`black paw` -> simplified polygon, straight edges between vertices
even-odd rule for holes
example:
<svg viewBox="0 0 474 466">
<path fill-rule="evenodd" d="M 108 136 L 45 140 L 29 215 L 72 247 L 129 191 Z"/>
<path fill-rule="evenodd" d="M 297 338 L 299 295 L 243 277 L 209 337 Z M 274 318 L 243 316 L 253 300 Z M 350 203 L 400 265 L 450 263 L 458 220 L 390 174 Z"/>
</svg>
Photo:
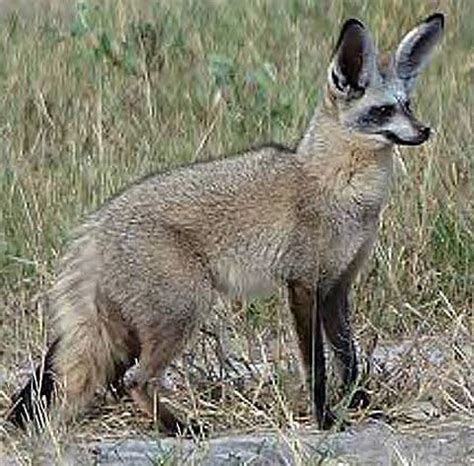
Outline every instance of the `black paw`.
<svg viewBox="0 0 474 466">
<path fill-rule="evenodd" d="M 109 384 L 107 388 L 110 393 L 115 401 L 117 402 L 119 401 L 127 395 L 127 389 L 122 379 L 118 379 L 112 383 Z"/>
<path fill-rule="evenodd" d="M 322 415 L 318 416 L 317 420 L 318 428 L 321 430 L 330 430 L 332 429 L 343 430 L 349 425 L 343 420 L 338 418 L 330 409 L 326 408 Z"/>
<path fill-rule="evenodd" d="M 348 406 L 349 409 L 354 410 L 364 409 L 368 407 L 370 403 L 370 397 L 366 390 L 362 388 L 358 388 L 352 395 L 351 400 Z"/>
</svg>

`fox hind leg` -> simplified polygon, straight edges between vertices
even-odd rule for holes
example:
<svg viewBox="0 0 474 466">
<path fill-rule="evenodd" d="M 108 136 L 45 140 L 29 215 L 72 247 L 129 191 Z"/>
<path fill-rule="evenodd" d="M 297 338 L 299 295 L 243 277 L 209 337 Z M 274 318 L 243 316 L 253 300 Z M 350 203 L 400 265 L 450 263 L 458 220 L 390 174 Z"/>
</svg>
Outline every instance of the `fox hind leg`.
<svg viewBox="0 0 474 466">
<path fill-rule="evenodd" d="M 182 329 L 176 328 L 169 329 L 161 327 L 146 336 L 142 342 L 142 351 L 139 358 L 139 370 L 135 377 L 132 385 L 130 391 L 132 398 L 140 409 L 153 417 L 154 420 L 159 422 L 161 428 L 168 433 L 174 434 L 185 429 L 185 425 L 172 411 L 167 405 L 160 400 L 159 392 L 160 378 L 163 372 L 181 350 L 182 349 L 181 340 L 184 337 Z"/>
<path fill-rule="evenodd" d="M 184 431 L 186 426 L 159 397 L 160 380 L 163 373 L 169 365 L 182 351 L 191 338 L 202 314 L 209 311 L 212 301 L 212 295 L 210 283 L 197 267 L 193 267 L 188 263 L 186 267 L 181 268 L 179 263 L 175 262 L 172 267 L 167 267 L 166 281 L 161 282 L 159 275 L 154 284 L 149 289 L 154 291 L 148 293 L 146 302 L 142 302 L 134 312 L 137 317 L 137 325 L 141 349 L 139 360 L 139 369 L 130 392 L 133 398 L 141 409 L 150 414 L 157 420 L 163 430 L 171 434 Z"/>
</svg>

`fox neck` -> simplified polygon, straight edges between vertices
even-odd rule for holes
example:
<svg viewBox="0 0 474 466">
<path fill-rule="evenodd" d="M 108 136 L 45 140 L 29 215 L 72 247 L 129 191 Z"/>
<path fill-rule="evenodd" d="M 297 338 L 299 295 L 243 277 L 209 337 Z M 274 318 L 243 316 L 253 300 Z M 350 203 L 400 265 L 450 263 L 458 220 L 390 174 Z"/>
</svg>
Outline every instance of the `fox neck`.
<svg viewBox="0 0 474 466">
<path fill-rule="evenodd" d="M 301 160 L 308 177 L 317 180 L 318 185 L 326 192 L 331 191 L 337 196 L 345 196 L 352 192 L 354 196 L 370 199 L 372 203 L 381 207 L 385 201 L 392 182 L 393 174 L 393 145 L 377 146 L 355 133 L 343 128 L 337 118 L 337 114 L 324 102 L 317 108 L 308 128 L 297 149 L 297 155 Z"/>
</svg>

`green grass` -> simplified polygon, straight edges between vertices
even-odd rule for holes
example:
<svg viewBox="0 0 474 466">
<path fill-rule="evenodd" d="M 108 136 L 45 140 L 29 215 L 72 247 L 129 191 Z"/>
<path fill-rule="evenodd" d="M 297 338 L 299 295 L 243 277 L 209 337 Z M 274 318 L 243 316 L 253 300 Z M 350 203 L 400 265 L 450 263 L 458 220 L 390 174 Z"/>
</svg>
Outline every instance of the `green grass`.
<svg viewBox="0 0 474 466">
<path fill-rule="evenodd" d="M 354 14 L 365 21 L 382 51 L 394 46 L 404 32 L 432 11 L 429 3 L 416 0 L 306 0 L 244 1 L 192 0 L 172 2 L 85 1 L 64 3 L 51 1 L 27 8 L 1 7 L 0 52 L 0 339 L 1 369 L 9 373 L 31 353 L 36 355 L 44 340 L 45 317 L 40 298 L 53 279 L 55 261 L 67 243 L 72 228 L 111 195 L 146 174 L 192 161 L 215 158 L 270 140 L 291 144 L 297 142 L 312 112 L 324 80 L 329 57 L 343 19 Z M 392 341 L 428 335 L 450 339 L 468 335 L 471 327 L 474 253 L 472 196 L 474 79 L 474 4 L 470 0 L 437 2 L 447 16 L 446 38 L 416 88 L 416 112 L 436 128 L 436 136 L 420 148 L 400 149 L 407 173 L 400 176 L 384 215 L 380 240 L 366 271 L 361 275 L 354 298 L 356 325 L 363 348 L 377 335 L 380 341 Z M 287 326 L 275 318 L 275 301 L 252 303 L 242 317 L 246 332 L 262 332 L 270 326 L 278 336 Z M 404 392 L 389 401 L 400 404 Z M 7 391 L 1 404 L 7 405 Z"/>
</svg>

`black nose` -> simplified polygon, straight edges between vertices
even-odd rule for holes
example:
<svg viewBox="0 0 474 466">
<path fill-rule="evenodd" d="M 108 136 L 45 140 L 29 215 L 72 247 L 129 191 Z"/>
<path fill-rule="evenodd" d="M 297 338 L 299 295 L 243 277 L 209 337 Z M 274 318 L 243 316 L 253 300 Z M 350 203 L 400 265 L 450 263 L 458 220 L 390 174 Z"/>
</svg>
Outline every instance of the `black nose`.
<svg viewBox="0 0 474 466">
<path fill-rule="evenodd" d="M 429 137 L 431 132 L 431 128 L 426 126 L 424 126 L 419 130 L 420 134 L 420 136 L 424 139 L 422 140 L 427 140 Z"/>
</svg>

